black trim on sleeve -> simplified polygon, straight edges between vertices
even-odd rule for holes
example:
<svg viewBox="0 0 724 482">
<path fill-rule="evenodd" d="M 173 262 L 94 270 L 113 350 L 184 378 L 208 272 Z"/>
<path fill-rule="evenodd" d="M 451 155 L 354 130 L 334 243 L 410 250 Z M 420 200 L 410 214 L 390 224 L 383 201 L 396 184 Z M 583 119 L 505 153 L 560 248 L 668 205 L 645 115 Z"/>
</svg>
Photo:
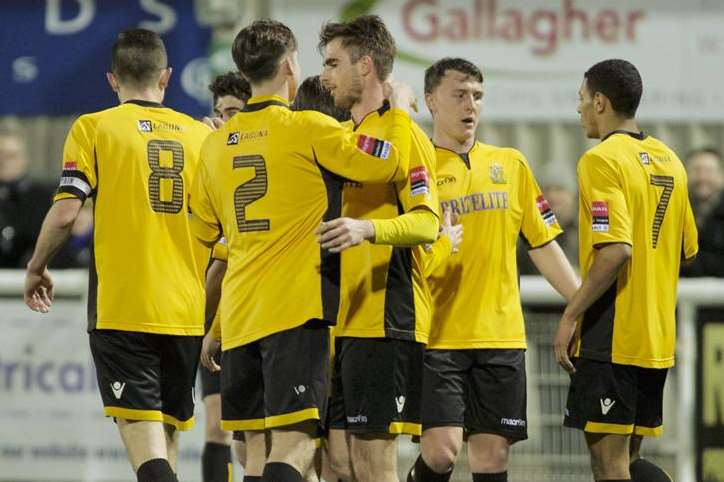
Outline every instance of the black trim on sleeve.
<svg viewBox="0 0 724 482">
<path fill-rule="evenodd" d="M 79 200 L 84 201 L 87 197 L 86 193 L 82 190 L 74 186 L 62 186 L 57 190 L 57 194 L 69 194 L 76 198 L 81 199 Z"/>
<path fill-rule="evenodd" d="M 553 238 L 539 245 L 535 246 L 533 246 L 529 243 L 528 242 L 529 250 L 528 248 L 529 251 L 542 248 L 557 240 L 556 239 L 564 232 L 561 231 L 553 236 Z M 526 241 L 527 243 L 527 239 L 521 234 L 521 235 Z"/>
</svg>

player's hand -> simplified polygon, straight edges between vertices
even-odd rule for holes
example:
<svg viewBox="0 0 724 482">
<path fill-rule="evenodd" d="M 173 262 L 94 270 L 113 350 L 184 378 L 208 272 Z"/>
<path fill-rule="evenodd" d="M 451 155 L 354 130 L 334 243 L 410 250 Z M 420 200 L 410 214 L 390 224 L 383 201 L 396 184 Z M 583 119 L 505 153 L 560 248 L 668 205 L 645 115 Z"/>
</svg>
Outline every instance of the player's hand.
<svg viewBox="0 0 724 482">
<path fill-rule="evenodd" d="M 444 236 L 450 239 L 452 247 L 452 253 L 457 253 L 463 238 L 463 226 L 458 223 L 458 215 L 453 213 L 451 209 L 445 209 L 443 212 L 443 220 L 440 226 L 440 237 Z"/>
<path fill-rule="evenodd" d="M 358 220 L 344 217 L 321 223 L 316 232 L 321 247 L 328 250 L 333 253 L 338 253 L 350 247 L 358 245 L 366 239 L 372 239 L 375 234 L 373 222 L 366 220 Z"/>
<path fill-rule="evenodd" d="M 40 272 L 27 268 L 24 291 L 24 300 L 27 306 L 32 310 L 37 312 L 46 313 L 50 311 L 54 296 L 54 288 L 52 279 L 46 267 Z"/>
<path fill-rule="evenodd" d="M 220 347 L 220 341 L 214 338 L 210 332 L 203 337 L 201 356 L 200 360 L 203 366 L 211 372 L 214 373 L 221 371 L 221 367 L 216 363 L 215 358 L 219 351 Z"/>
<path fill-rule="evenodd" d="M 577 325 L 577 321 L 568 317 L 564 312 L 558 326 L 554 341 L 554 351 L 556 360 L 561 367 L 569 373 L 575 373 L 575 369 L 570 359 L 575 346 L 575 338 Z"/>
<path fill-rule="evenodd" d="M 410 109 L 417 112 L 417 101 L 415 93 L 411 87 L 407 84 L 395 81 L 390 79 L 383 84 L 383 91 L 385 96 L 388 100 L 392 108 L 400 108 L 409 112 Z"/>
<path fill-rule="evenodd" d="M 222 127 L 224 123 L 222 119 L 218 117 L 207 117 L 205 116 L 202 121 L 202 122 L 208 126 L 213 130 L 217 130 Z"/>
</svg>

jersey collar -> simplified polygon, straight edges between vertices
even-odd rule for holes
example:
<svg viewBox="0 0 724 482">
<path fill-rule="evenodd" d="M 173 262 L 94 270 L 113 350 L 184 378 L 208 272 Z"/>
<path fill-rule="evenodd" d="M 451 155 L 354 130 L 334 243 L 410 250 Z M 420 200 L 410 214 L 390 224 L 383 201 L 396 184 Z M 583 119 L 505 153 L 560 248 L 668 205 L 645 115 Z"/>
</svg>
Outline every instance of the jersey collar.
<svg viewBox="0 0 724 482">
<path fill-rule="evenodd" d="M 266 96 L 254 96 L 250 98 L 245 106 L 242 110 L 242 112 L 253 112 L 261 110 L 267 107 L 274 105 L 289 108 L 289 101 L 281 96 L 273 95 L 268 95 Z"/>
<path fill-rule="evenodd" d="M 475 150 L 479 143 L 476 139 L 473 144 L 468 151 L 461 153 L 439 146 L 435 145 L 434 148 L 438 149 L 453 153 L 459 157 L 465 164 L 468 169 L 472 168 L 471 167 L 470 160 L 470 154 Z"/>
<path fill-rule="evenodd" d="M 634 132 L 625 130 L 614 130 L 605 136 L 601 141 L 601 143 L 613 135 L 618 134 L 624 134 L 634 138 L 638 140 L 643 140 L 647 137 L 643 131 L 638 132 Z"/>
<path fill-rule="evenodd" d="M 368 113 L 361 119 L 359 123 L 354 123 L 354 119 L 350 119 L 353 123 L 353 130 L 357 130 L 368 117 L 375 113 L 377 113 L 379 117 L 383 116 L 390 108 L 389 102 L 385 99 L 381 107 L 375 110 Z"/>
<path fill-rule="evenodd" d="M 124 104 L 133 104 L 138 105 L 144 107 L 149 107 L 163 108 L 167 107 L 160 103 L 151 101 L 135 99 L 131 99 L 124 102 Z"/>
</svg>

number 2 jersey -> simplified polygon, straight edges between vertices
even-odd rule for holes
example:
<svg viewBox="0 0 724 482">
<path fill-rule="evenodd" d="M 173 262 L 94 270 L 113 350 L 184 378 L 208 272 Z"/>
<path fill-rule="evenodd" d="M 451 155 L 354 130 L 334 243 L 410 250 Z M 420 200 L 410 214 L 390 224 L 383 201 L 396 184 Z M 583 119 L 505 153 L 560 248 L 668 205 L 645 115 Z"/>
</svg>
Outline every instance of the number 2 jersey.
<svg viewBox="0 0 724 482">
<path fill-rule="evenodd" d="M 616 131 L 583 155 L 578 164 L 580 265 L 582 277 L 586 278 L 593 264 L 596 249 L 608 243 L 625 243 L 632 247 L 632 256 L 621 270 L 616 281 L 585 313 L 581 325 L 577 355 L 584 358 L 649 368 L 666 368 L 674 365 L 676 292 L 681 258 L 692 258 L 698 252 L 697 229 L 689 201 L 685 169 L 676 154 L 660 141 L 650 136 Z"/>
<path fill-rule="evenodd" d="M 291 111 L 286 100 L 278 96 L 251 97 L 245 108 L 217 131 L 211 134 L 202 149 L 200 169 L 190 198 L 195 232 L 207 244 L 217 241 L 222 232 L 228 247 L 228 266 L 223 282 L 219 309 L 223 351 L 235 348 L 279 332 L 300 326 L 313 319 L 320 319 L 334 325 L 339 307 L 339 255 L 322 250 L 314 233 L 322 221 L 340 217 L 342 178 L 363 182 L 388 182 L 406 178 L 410 146 L 410 117 L 406 112 L 392 108 L 390 127 L 381 133 L 389 142 L 375 137 L 355 134 L 331 118 L 315 111 Z"/>
<path fill-rule="evenodd" d="M 191 235 L 187 206 L 187 193 L 197 166 L 200 147 L 211 130 L 202 123 L 157 103 L 142 101 L 129 101 L 119 106 L 79 117 L 72 126 L 64 147 L 62 177 L 55 200 L 92 197 L 94 204 L 93 240 L 89 282 L 88 319 L 89 328 L 178 335 L 204 335 L 204 270 L 209 258 L 209 251 Z"/>
</svg>

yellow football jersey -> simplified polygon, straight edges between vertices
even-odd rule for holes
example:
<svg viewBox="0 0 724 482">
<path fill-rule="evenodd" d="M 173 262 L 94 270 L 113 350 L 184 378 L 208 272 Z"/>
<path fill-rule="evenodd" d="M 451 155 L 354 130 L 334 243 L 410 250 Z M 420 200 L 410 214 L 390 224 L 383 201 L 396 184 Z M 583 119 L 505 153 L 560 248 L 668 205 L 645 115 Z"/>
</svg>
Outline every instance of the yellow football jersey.
<svg viewBox="0 0 724 482">
<path fill-rule="evenodd" d="M 207 138 L 202 149 L 200 168 L 191 195 L 192 216 L 198 236 L 207 244 L 215 242 L 223 232 L 228 248 L 228 267 L 223 281 L 220 305 L 222 348 L 226 350 L 249 343 L 274 333 L 300 326 L 313 318 L 335 322 L 339 305 L 339 255 L 321 250 L 314 233 L 322 221 L 339 217 L 342 177 L 365 182 L 388 182 L 407 177 L 407 156 L 410 150 L 410 118 L 406 112 L 393 108 L 389 128 L 379 133 L 390 141 L 363 135 L 356 135 L 331 118 L 315 111 L 290 111 L 286 100 L 280 97 L 252 97 L 244 110 Z"/>
<path fill-rule="evenodd" d="M 158 104 L 144 101 L 129 101 L 117 107 L 79 117 L 73 125 L 65 143 L 62 176 L 56 200 L 74 197 L 84 200 L 88 195 L 94 199 L 94 222 L 88 310 L 89 328 L 181 335 L 204 335 L 204 272 L 210 252 L 192 236 L 187 211 L 187 193 L 197 166 L 200 147 L 211 129 L 196 120 Z"/>
<path fill-rule="evenodd" d="M 698 252 L 697 231 L 688 197 L 687 179 L 684 167 L 675 153 L 660 141 L 652 137 L 616 131 L 583 155 L 578 164 L 578 178 L 580 195 L 579 216 L 579 233 L 581 274 L 585 279 L 594 261 L 596 247 L 609 243 L 625 243 L 632 246 L 632 258 L 624 265 L 614 285 L 586 311 L 580 327 L 580 340 L 576 353 L 581 357 L 649 368 L 665 368 L 674 365 L 676 292 L 681 257 L 691 258 Z"/>
<path fill-rule="evenodd" d="M 341 337 L 387 337 L 427 343 L 430 320 L 430 295 L 422 267 L 423 247 L 394 247 L 387 245 L 377 245 L 365 242 L 342 252 L 341 300 L 335 335 Z M 373 185 L 356 182 L 345 183 L 343 193 L 342 216 L 358 219 L 389 219 L 414 209 L 424 208 L 438 214 L 438 202 L 435 178 L 435 158 L 434 147 L 423 130 L 413 121 L 409 176 L 401 182 Z M 352 121 L 344 122 L 345 126 L 357 133 L 378 137 L 384 133 L 392 120 L 387 102 L 383 107 L 368 114 L 357 127 Z"/>
<path fill-rule="evenodd" d="M 525 330 L 520 297 L 516 253 L 517 241 L 521 235 L 532 248 L 540 247 L 550 242 L 562 232 L 551 209 L 542 194 L 525 157 L 515 149 L 497 147 L 476 142 L 468 153 L 460 154 L 437 146 L 437 180 L 441 206 L 457 214 L 463 227 L 463 239 L 458 252 L 449 256 L 432 273 L 429 280 L 433 298 L 433 319 L 428 349 L 479 349 L 526 348 Z"/>
</svg>

